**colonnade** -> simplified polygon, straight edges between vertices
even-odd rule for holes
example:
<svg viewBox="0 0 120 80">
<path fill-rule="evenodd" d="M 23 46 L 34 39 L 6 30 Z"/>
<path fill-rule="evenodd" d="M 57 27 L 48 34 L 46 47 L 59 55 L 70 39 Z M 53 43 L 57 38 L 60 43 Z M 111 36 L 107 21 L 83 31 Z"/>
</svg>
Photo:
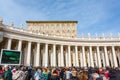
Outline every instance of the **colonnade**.
<svg viewBox="0 0 120 80">
<path fill-rule="evenodd" d="M 22 63 L 23 64 L 29 66 L 31 65 L 36 66 L 51 66 L 68 67 L 74 66 L 79 67 L 103 67 L 107 66 L 112 67 L 118 67 L 120 64 L 120 47 L 118 46 L 110 45 L 112 46 L 105 46 L 107 45 L 102 46 L 86 45 L 80 46 L 82 45 L 69 45 L 59 44 L 41 43 L 40 42 L 36 43 L 34 42 L 35 47 L 33 49 L 33 42 L 27 41 L 25 42 L 21 40 L 18 40 L 17 49 L 17 50 L 22 51 L 22 56 L 24 60 Z M 11 46 L 13 46 L 12 41 L 14 39 L 8 38 L 7 43 L 7 49 L 10 50 L 11 50 Z M 23 42 L 27 44 L 25 44 L 26 46 L 25 51 L 23 51 Z M 34 51 L 31 50 L 35 49 L 34 50 Z"/>
</svg>

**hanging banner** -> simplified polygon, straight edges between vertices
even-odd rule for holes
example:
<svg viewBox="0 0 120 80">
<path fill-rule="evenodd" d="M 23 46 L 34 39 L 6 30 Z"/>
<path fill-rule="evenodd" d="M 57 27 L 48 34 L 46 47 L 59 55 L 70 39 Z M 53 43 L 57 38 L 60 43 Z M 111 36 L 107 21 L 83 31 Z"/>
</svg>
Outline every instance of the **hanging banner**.
<svg viewBox="0 0 120 80">
<path fill-rule="evenodd" d="M 0 62 L 1 60 L 0 64 L 3 65 L 7 64 L 8 65 L 20 65 L 21 63 L 21 51 L 11 50 L 2 49 L 1 52 L 1 58 Z"/>
</svg>

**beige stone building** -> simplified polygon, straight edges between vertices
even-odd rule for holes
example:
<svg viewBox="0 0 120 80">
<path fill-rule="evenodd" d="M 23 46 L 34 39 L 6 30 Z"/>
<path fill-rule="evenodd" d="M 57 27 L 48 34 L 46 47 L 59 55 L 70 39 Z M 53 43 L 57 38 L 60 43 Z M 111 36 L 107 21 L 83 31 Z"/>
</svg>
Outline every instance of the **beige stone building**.
<svg viewBox="0 0 120 80">
<path fill-rule="evenodd" d="M 29 66 L 31 65 L 36 66 L 50 66 L 69 67 L 73 66 L 80 67 L 91 67 L 89 66 L 96 67 L 103 67 L 107 66 L 112 67 L 116 67 L 120 66 L 120 32 L 117 37 L 112 36 L 112 34 L 111 33 L 109 37 L 105 37 L 104 33 L 100 38 L 96 33 L 96 36 L 95 37 L 91 37 L 90 33 L 88 33 L 88 37 L 84 37 L 83 33 L 81 37 L 77 37 L 77 22 L 75 21 L 31 21 L 27 21 L 27 26 L 28 26 L 27 30 L 24 30 L 22 25 L 20 28 L 15 28 L 13 23 L 10 25 L 3 24 L 3 20 L 1 18 L 0 21 L 0 32 L 4 34 L 0 38 L 0 52 L 2 48 L 3 49 L 14 50 L 22 51 L 22 55 L 21 64 L 23 64 Z M 64 27 L 63 25 L 64 23 Z"/>
<path fill-rule="evenodd" d="M 77 37 L 77 21 L 26 21 L 27 23 L 27 30 L 32 32 L 35 33 L 46 34 L 54 36 L 60 36 L 73 37 Z"/>
</svg>

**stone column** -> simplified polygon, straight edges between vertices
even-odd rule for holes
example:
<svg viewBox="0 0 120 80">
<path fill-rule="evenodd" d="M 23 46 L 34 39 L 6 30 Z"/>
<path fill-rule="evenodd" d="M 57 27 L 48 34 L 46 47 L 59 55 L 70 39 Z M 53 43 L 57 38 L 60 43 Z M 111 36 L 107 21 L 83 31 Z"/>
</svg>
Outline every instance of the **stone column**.
<svg viewBox="0 0 120 80">
<path fill-rule="evenodd" d="M 109 66 L 109 61 L 107 52 L 107 48 L 108 47 L 104 46 L 105 56 L 106 66 Z"/>
<path fill-rule="evenodd" d="M 34 59 L 33 63 L 35 67 L 37 67 L 36 64 L 36 58 L 37 52 L 36 54 L 37 48 L 37 44 L 33 50 Z M 33 58 L 31 54 L 32 60 Z"/>
<path fill-rule="evenodd" d="M 118 67 L 116 56 L 114 46 L 112 46 L 112 51 L 114 64 L 114 67 Z"/>
<path fill-rule="evenodd" d="M 68 56 L 68 52 L 66 51 L 65 55 L 66 67 L 70 67 L 69 66 L 68 60 L 69 62 Z"/>
<path fill-rule="evenodd" d="M 71 64 L 71 52 L 70 45 L 68 45 L 68 51 L 69 63 L 69 67 L 73 66 Z"/>
<path fill-rule="evenodd" d="M 42 58 L 42 66 L 45 66 L 45 47 L 41 50 Z"/>
<path fill-rule="evenodd" d="M 120 52 L 119 47 L 117 51 L 118 51 L 117 54 L 118 52 L 118 57 L 119 63 L 120 65 Z"/>
<path fill-rule="evenodd" d="M 91 65 L 90 63 L 91 67 L 94 67 L 93 56 L 92 52 L 92 48 L 93 47 L 89 46 L 90 54 L 90 61 Z"/>
<path fill-rule="evenodd" d="M 95 65 L 93 65 L 99 67 L 98 61 L 97 58 L 98 60 L 97 53 L 95 51 L 94 55 L 95 61 Z"/>
<path fill-rule="evenodd" d="M 113 57 L 111 51 L 110 54 L 109 52 L 110 56 L 111 67 L 113 67 L 113 63 L 114 65 L 113 61 Z"/>
<path fill-rule="evenodd" d="M 22 47 L 22 40 L 19 40 L 18 45 L 18 51 L 21 51 Z"/>
<path fill-rule="evenodd" d="M 12 39 L 10 38 L 8 38 L 8 42 L 7 49 L 10 50 L 11 49 Z"/>
<path fill-rule="evenodd" d="M 50 66 L 53 66 L 54 64 L 54 55 L 52 51 L 50 54 Z"/>
<path fill-rule="evenodd" d="M 76 58 L 75 64 L 76 62 L 76 67 L 79 67 L 78 56 L 78 46 L 75 46 L 75 58 L 76 56 L 75 60 Z"/>
<path fill-rule="evenodd" d="M 80 67 L 83 67 L 84 66 L 83 59 L 83 55 L 81 51 L 80 54 Z"/>
<path fill-rule="evenodd" d="M 73 62 L 73 66 L 76 66 L 76 60 L 75 55 L 75 51 L 70 52 L 72 53 L 72 56 L 73 60 L 72 58 Z"/>
<path fill-rule="evenodd" d="M 53 63 L 54 68 L 56 65 L 56 46 L 57 45 L 53 44 L 53 58 L 54 56 L 53 60 L 54 58 Z"/>
<path fill-rule="evenodd" d="M 28 43 L 27 56 L 26 65 L 29 66 L 31 65 L 30 61 L 31 63 L 31 42 L 28 42 Z"/>
<path fill-rule="evenodd" d="M 90 67 L 90 57 L 89 52 L 87 53 L 88 59 L 88 67 Z"/>
<path fill-rule="evenodd" d="M 60 68 L 61 64 L 61 57 L 60 50 L 58 50 L 58 65 Z"/>
<path fill-rule="evenodd" d="M 48 65 L 48 44 L 46 42 L 45 47 L 45 67 L 49 66 Z"/>
<path fill-rule="evenodd" d="M 102 51 L 102 55 L 103 67 L 107 66 L 106 65 L 105 62 L 105 58 L 104 51 Z"/>
<path fill-rule="evenodd" d="M 35 65 L 36 67 L 40 66 L 40 43 L 37 43 L 37 47 L 36 56 L 35 54 L 36 58 L 35 61 Z"/>
<path fill-rule="evenodd" d="M 85 48 L 86 47 L 82 46 L 82 50 L 83 60 L 83 67 L 84 67 L 88 66 L 86 64 L 86 59 L 85 52 Z"/>
<path fill-rule="evenodd" d="M 64 67 L 64 60 L 63 49 L 63 45 L 61 45 L 61 67 Z"/>
<path fill-rule="evenodd" d="M 97 46 L 97 52 L 98 64 L 99 68 L 103 67 L 101 65 L 101 60 L 100 55 L 99 46 Z"/>
</svg>

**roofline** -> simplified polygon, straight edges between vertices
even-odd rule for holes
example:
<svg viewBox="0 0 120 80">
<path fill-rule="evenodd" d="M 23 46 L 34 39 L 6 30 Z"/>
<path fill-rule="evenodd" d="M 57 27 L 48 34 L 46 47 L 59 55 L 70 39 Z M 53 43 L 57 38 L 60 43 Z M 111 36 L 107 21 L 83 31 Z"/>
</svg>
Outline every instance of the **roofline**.
<svg viewBox="0 0 120 80">
<path fill-rule="evenodd" d="M 26 21 L 26 23 L 78 23 L 78 21 Z"/>
</svg>

